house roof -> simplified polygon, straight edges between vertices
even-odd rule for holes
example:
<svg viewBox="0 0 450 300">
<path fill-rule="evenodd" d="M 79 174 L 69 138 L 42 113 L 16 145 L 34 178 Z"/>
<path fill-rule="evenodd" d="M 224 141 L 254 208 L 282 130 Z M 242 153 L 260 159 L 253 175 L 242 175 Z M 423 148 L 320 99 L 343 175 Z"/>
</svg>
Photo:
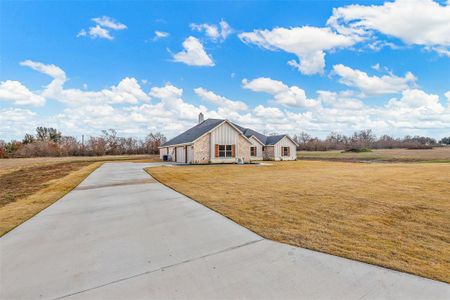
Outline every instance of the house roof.
<svg viewBox="0 0 450 300">
<path fill-rule="evenodd" d="M 268 145 L 274 145 L 287 135 L 284 134 L 282 135 L 268 136 L 266 139 L 266 140 L 265 144 Z"/>
<path fill-rule="evenodd" d="M 188 144 L 193 142 L 205 134 L 221 124 L 226 121 L 229 123 L 242 133 L 248 139 L 253 136 L 265 145 L 274 145 L 278 142 L 284 137 L 289 136 L 285 134 L 272 136 L 266 136 L 249 128 L 245 128 L 234 123 L 229 122 L 223 119 L 207 119 L 177 136 L 160 146 L 165 147 L 175 145 Z"/>
<path fill-rule="evenodd" d="M 220 119 L 207 119 L 177 136 L 168 141 L 160 146 L 162 147 L 174 145 L 191 143 L 203 135 L 216 127 L 226 120 Z"/>
</svg>

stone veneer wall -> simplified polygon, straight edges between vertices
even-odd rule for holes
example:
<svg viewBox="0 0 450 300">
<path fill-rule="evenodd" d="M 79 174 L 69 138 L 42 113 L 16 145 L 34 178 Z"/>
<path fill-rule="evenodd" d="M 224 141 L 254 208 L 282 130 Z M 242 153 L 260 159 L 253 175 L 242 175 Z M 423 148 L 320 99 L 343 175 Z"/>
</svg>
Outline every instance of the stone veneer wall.
<svg viewBox="0 0 450 300">
<path fill-rule="evenodd" d="M 264 151 L 262 152 L 264 152 L 263 157 L 264 160 L 274 160 L 275 156 L 274 150 L 274 146 L 266 146 Z"/>
<path fill-rule="evenodd" d="M 250 162 L 250 149 L 251 143 L 242 136 L 240 135 L 239 137 L 237 150 L 236 157 L 245 159 L 244 160 L 244 162 Z"/>
<path fill-rule="evenodd" d="M 193 155 L 193 159 L 192 163 L 196 164 L 209 163 L 210 161 L 210 134 L 207 134 L 201 138 L 196 142 L 194 144 Z"/>
</svg>

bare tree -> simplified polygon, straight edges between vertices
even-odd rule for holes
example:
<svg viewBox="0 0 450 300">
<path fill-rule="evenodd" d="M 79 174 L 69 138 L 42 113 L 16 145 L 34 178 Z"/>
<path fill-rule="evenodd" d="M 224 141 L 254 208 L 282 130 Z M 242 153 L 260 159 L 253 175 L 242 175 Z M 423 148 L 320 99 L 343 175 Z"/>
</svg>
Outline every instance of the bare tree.
<svg viewBox="0 0 450 300">
<path fill-rule="evenodd" d="M 161 133 L 159 132 L 155 132 L 157 133 L 149 133 L 146 138 L 145 141 L 145 146 L 148 154 L 157 154 L 160 152 L 159 151 L 158 147 L 165 143 L 167 140 L 165 136 Z"/>
</svg>

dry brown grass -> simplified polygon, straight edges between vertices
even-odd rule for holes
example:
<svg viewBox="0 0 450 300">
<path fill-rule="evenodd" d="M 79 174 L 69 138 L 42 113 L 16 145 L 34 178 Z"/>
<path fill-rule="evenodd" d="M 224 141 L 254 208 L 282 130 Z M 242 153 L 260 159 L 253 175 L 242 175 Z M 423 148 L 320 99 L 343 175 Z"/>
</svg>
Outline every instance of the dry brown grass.
<svg viewBox="0 0 450 300">
<path fill-rule="evenodd" d="M 32 158 L 16 159 L 0 159 L 0 236 L 11 230 L 37 213 L 59 199 L 75 187 L 87 176 L 94 170 L 103 163 L 107 161 L 125 161 L 142 162 L 155 161 L 159 158 L 154 155 L 139 155 L 135 156 L 115 156 L 93 157 Z"/>
<path fill-rule="evenodd" d="M 27 197 L 23 197 L 0 207 L 0 236 L 5 234 L 55 202 L 78 185 L 82 180 L 103 163 L 104 162 L 94 162 L 83 166 L 64 177 L 47 181 L 44 188 L 34 192 L 34 193 Z"/>
<path fill-rule="evenodd" d="M 450 162 L 450 147 L 437 147 L 432 149 L 375 149 L 370 152 L 363 152 L 359 153 L 351 152 L 343 152 L 338 150 L 324 151 L 301 151 L 297 152 L 298 159 L 317 160 L 342 161 L 357 161 L 402 162 Z"/>
<path fill-rule="evenodd" d="M 26 158 L 22 158 L 0 159 L 0 176 L 4 174 L 12 172 L 25 167 L 39 167 L 48 165 L 52 165 L 61 163 L 74 162 L 86 162 L 109 161 L 125 161 L 144 162 L 148 162 L 159 161 L 159 155 L 108 155 L 106 156 L 95 156 L 59 157 L 44 157 Z"/>
<path fill-rule="evenodd" d="M 394 269 L 450 283 L 450 174 L 450 164 L 423 163 L 409 164 L 371 164 L 313 161 L 278 162 L 270 166 L 243 166 L 233 165 L 148 168 L 148 172 L 159 181 L 213 209 L 266 238 Z"/>
</svg>

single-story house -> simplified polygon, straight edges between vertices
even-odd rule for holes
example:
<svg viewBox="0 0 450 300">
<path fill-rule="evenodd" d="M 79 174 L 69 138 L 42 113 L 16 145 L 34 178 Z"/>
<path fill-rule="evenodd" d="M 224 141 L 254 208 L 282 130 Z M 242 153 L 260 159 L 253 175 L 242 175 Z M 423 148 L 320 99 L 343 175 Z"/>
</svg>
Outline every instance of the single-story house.
<svg viewBox="0 0 450 300">
<path fill-rule="evenodd" d="M 247 163 L 253 160 L 296 160 L 296 153 L 297 143 L 286 134 L 273 136 L 266 136 L 253 130 L 239 126 L 227 120 L 221 119 L 209 119 L 203 120 L 203 114 L 200 114 L 198 124 L 163 144 L 159 147 L 160 153 L 160 158 L 180 163 L 204 164 L 207 163 L 228 163 L 243 162 Z"/>
</svg>

